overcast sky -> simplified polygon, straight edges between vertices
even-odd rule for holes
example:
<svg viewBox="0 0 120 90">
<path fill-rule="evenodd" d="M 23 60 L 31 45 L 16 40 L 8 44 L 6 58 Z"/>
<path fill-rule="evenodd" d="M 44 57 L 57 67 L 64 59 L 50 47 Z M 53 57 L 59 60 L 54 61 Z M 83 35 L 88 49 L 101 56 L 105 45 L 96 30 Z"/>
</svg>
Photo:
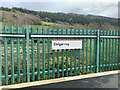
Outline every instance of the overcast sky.
<svg viewBox="0 0 120 90">
<path fill-rule="evenodd" d="M 32 10 L 43 11 L 53 12 L 57 12 L 72 13 L 83 14 L 87 15 L 88 14 L 97 15 L 111 17 L 117 18 L 118 16 L 118 0 L 29 0 L 29 3 L 28 0 L 23 0 L 25 1 L 21 0 L 22 1 L 14 0 L 16 1 L 10 0 L 4 0 L 3 2 L 2 0 L 1 6 L 10 7 L 20 7 Z"/>
</svg>

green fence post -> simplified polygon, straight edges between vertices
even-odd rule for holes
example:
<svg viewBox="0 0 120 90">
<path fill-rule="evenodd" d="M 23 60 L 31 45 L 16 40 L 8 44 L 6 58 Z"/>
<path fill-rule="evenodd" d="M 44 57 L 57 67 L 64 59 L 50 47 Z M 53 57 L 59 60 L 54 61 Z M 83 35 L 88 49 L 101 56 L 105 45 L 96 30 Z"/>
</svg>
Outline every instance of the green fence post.
<svg viewBox="0 0 120 90">
<path fill-rule="evenodd" d="M 0 52 L 0 86 L 2 85 L 2 57 L 1 56 L 2 52 Z M 3 49 L 1 49 L 2 47 L 1 40 L 2 38 L 0 36 L 0 51 Z M 0 33 L 2 33 L 2 26 L 0 29 Z"/>
<path fill-rule="evenodd" d="M 73 59 L 72 53 L 73 55 L 72 50 L 71 48 L 70 51 L 70 76 L 72 76 L 72 59 L 73 61 L 72 57 Z M 70 33 L 72 36 L 72 30 L 71 28 Z"/>
<path fill-rule="evenodd" d="M 48 79 L 50 79 L 50 38 L 47 38 L 48 44 L 47 48 L 48 46 Z M 49 36 L 50 32 L 50 29 L 48 28 L 47 33 Z"/>
<path fill-rule="evenodd" d="M 64 77 L 64 49 L 62 49 L 62 77 Z M 62 35 L 64 35 L 64 29 L 62 29 Z"/>
<path fill-rule="evenodd" d="M 26 38 L 23 38 L 23 44 L 22 46 L 23 50 L 23 82 L 26 82 Z M 24 26 L 22 29 L 24 34 L 26 34 L 26 28 Z"/>
<path fill-rule="evenodd" d="M 105 54 L 104 56 L 105 49 L 104 51 L 105 45 L 105 38 L 100 38 L 101 48 L 101 67 L 100 65 L 101 69 L 100 72 L 104 72 L 105 66 L 104 68 L 104 64 L 105 60 L 104 61 Z M 100 33 L 101 36 L 104 36 L 105 34 L 106 33 L 102 30 Z"/>
<path fill-rule="evenodd" d="M 105 62 L 106 60 L 105 65 L 105 70 L 108 70 L 108 55 L 109 49 L 108 51 L 109 43 L 108 45 L 109 41 L 108 43 L 108 38 L 106 38 L 106 58 Z M 108 36 L 108 31 L 106 31 L 106 36 Z"/>
<path fill-rule="evenodd" d="M 117 39 L 117 64 L 116 62 L 117 66 L 116 68 L 119 69 L 119 42 L 120 44 L 119 40 L 120 38 Z M 119 32 L 118 30 L 117 33 L 118 38 L 119 36 Z"/>
<path fill-rule="evenodd" d="M 45 46 L 46 42 L 45 44 L 45 38 L 43 36 L 42 41 L 42 74 L 44 80 L 45 78 Z M 42 28 L 42 34 L 45 34 L 45 30 L 46 29 Z"/>
<path fill-rule="evenodd" d="M 30 65 L 29 67 L 30 63 L 30 59 L 29 54 L 30 54 L 29 47 L 29 30 L 27 26 L 26 31 L 26 38 L 27 42 L 26 40 L 26 45 L 27 47 L 26 48 L 27 52 L 26 50 L 27 56 L 26 58 L 27 62 L 27 82 L 30 82 Z"/>
<path fill-rule="evenodd" d="M 20 40 L 21 39 L 17 38 L 17 45 L 16 46 L 17 50 L 16 48 L 17 52 L 17 74 L 18 74 L 17 78 L 17 82 L 21 83 L 20 82 Z M 20 32 L 20 27 L 18 25 L 17 30 L 18 35 Z"/>
<path fill-rule="evenodd" d="M 81 55 L 80 57 L 81 53 L 79 48 L 78 50 L 78 75 L 80 75 L 80 59 Z M 80 35 L 80 29 L 78 32 L 78 35 Z"/>
<path fill-rule="evenodd" d="M 114 53 L 115 57 L 115 61 L 114 66 L 115 64 L 115 71 L 117 68 L 116 69 L 117 64 L 116 66 L 117 58 L 116 59 L 117 51 L 117 39 L 115 39 L 115 52 Z M 115 36 L 117 36 L 117 32 L 115 30 Z"/>
<path fill-rule="evenodd" d="M 14 74 L 14 39 L 13 38 L 9 39 L 11 40 L 11 66 L 12 64 L 11 69 L 11 76 L 12 74 L 11 78 L 11 82 L 13 85 L 15 81 L 13 80 L 15 79 Z M 11 26 L 11 31 L 10 29 L 11 35 L 14 31 L 14 26 Z"/>
<path fill-rule="evenodd" d="M 88 39 L 86 37 L 86 72 L 88 75 Z M 86 30 L 86 35 L 88 35 L 88 30 Z"/>
<path fill-rule="evenodd" d="M 68 49 L 66 49 L 66 76 L 68 76 Z M 68 35 L 68 29 L 66 29 L 66 35 Z"/>
<path fill-rule="evenodd" d="M 52 50 L 52 77 L 54 80 L 55 76 L 55 50 Z M 52 35 L 56 34 L 55 33 L 55 29 L 53 27 L 52 29 Z M 50 38 L 53 40 L 55 38 Z"/>
<path fill-rule="evenodd" d="M 41 76 L 40 78 L 40 38 L 37 38 L 37 80 L 40 80 Z M 38 28 L 37 34 L 39 34 L 41 29 Z"/>
<path fill-rule="evenodd" d="M 77 62 L 76 55 L 77 49 L 74 49 L 74 75 L 78 74 L 77 73 L 76 66 L 76 60 Z M 76 28 L 74 31 L 74 34 L 76 34 Z"/>
<path fill-rule="evenodd" d="M 115 70 L 115 51 L 116 53 L 115 46 L 115 38 L 113 38 L 113 46 L 112 44 L 113 50 L 113 57 L 112 55 L 113 59 L 113 64 L 112 62 L 113 66 L 113 70 Z M 113 31 L 113 36 L 115 36 L 115 31 Z"/>
<path fill-rule="evenodd" d="M 97 32 L 97 46 L 96 51 L 97 49 L 96 54 L 96 68 L 95 72 L 97 73 L 99 70 L 99 43 L 100 35 L 99 37 L 100 33 L 99 35 L 99 29 Z"/>
<path fill-rule="evenodd" d="M 60 52 L 58 48 L 57 53 L 57 65 L 58 63 L 57 68 L 57 76 L 59 79 L 60 75 L 60 70 L 59 72 L 60 66 L 60 57 L 59 59 L 60 53 L 58 52 Z M 57 35 L 59 35 L 60 29 L 57 30 Z M 60 39 L 58 38 L 57 38 L 58 40 Z"/>
<path fill-rule="evenodd" d="M 108 58 L 109 62 L 108 63 L 108 70 L 110 70 L 111 66 L 110 67 L 110 62 L 111 56 L 110 58 L 111 52 L 111 41 L 113 40 L 109 39 L 109 54 Z M 109 35 L 111 36 L 111 31 L 109 31 Z"/>
<path fill-rule="evenodd" d="M 92 41 L 93 39 L 91 37 L 90 42 L 90 73 L 92 73 L 92 64 L 93 58 L 92 60 L 93 56 L 92 58 L 93 54 L 93 50 L 92 52 L 93 49 L 92 44 L 93 46 Z M 90 35 L 92 35 L 92 29 L 90 32 Z"/>
<path fill-rule="evenodd" d="M 120 57 L 120 38 L 118 38 L 118 58 Z M 118 67 L 118 71 L 120 68 L 120 64 L 119 66 L 120 63 L 120 59 L 118 59 Z M 120 36 L 120 31 L 118 31 L 118 36 Z"/>
<path fill-rule="evenodd" d="M 97 57 L 96 53 L 97 49 L 96 51 L 97 45 L 97 38 L 94 38 L 94 59 L 93 63 L 94 61 L 93 67 L 93 71 L 96 72 L 96 57 Z M 97 35 L 97 31 L 95 30 L 94 29 L 94 34 Z"/>
<path fill-rule="evenodd" d="M 34 38 L 31 38 L 31 48 L 32 52 L 31 50 L 32 56 L 32 81 L 36 80 L 35 79 L 35 73 L 34 75 L 35 69 L 35 65 L 34 54 L 35 50 L 34 52 Z M 31 33 L 34 34 L 34 30 L 31 26 Z"/>
<path fill-rule="evenodd" d="M 82 42 L 82 47 L 83 45 L 82 50 L 82 74 L 84 74 L 84 53 L 85 47 L 84 46 L 85 42 L 84 44 L 85 39 L 83 37 Z M 85 33 L 83 29 L 82 34 L 83 36 Z"/>
<path fill-rule="evenodd" d="M 5 70 L 4 68 L 5 78 L 5 84 L 8 85 L 8 79 L 9 81 L 8 74 L 8 50 L 7 46 L 8 48 L 8 43 L 7 42 L 8 40 L 5 36 L 4 41 L 4 63 L 5 67 L 4 65 Z M 8 27 L 4 26 L 4 33 L 7 33 L 7 28 Z"/>
</svg>

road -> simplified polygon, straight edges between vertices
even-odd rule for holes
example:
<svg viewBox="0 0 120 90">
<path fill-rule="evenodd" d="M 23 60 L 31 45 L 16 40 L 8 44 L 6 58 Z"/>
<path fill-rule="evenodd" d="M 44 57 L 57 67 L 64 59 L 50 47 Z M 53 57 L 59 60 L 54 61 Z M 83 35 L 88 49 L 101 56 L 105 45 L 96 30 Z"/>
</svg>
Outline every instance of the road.
<svg viewBox="0 0 120 90">
<path fill-rule="evenodd" d="M 20 89 L 16 89 L 18 90 L 33 89 L 48 88 L 118 88 L 119 85 L 120 87 L 120 82 L 118 86 L 118 81 L 120 81 L 120 75 L 116 74 L 114 74 L 112 75 L 102 76 L 93 78 L 85 79 L 76 80 L 64 82 L 51 84 L 43 85 L 39 86 L 29 87 Z"/>
</svg>

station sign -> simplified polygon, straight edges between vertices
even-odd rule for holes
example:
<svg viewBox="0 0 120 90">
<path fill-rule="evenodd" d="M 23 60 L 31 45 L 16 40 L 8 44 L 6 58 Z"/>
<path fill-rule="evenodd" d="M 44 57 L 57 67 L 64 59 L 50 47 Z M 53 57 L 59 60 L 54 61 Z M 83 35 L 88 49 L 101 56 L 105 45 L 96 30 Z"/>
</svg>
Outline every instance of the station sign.
<svg viewBox="0 0 120 90">
<path fill-rule="evenodd" d="M 64 49 L 82 49 L 82 40 L 52 40 L 52 50 L 58 50 L 61 49 L 59 50 Z"/>
</svg>

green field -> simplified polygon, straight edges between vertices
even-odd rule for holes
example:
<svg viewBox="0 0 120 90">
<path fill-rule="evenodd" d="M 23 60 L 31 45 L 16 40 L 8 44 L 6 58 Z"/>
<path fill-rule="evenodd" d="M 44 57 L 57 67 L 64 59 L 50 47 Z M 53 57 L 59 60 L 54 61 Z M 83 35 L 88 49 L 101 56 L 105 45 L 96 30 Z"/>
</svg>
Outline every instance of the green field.
<svg viewBox="0 0 120 90">
<path fill-rule="evenodd" d="M 49 22 L 42 21 L 42 24 L 46 25 L 44 24 L 49 25 L 59 25 L 57 23 Z"/>
</svg>

